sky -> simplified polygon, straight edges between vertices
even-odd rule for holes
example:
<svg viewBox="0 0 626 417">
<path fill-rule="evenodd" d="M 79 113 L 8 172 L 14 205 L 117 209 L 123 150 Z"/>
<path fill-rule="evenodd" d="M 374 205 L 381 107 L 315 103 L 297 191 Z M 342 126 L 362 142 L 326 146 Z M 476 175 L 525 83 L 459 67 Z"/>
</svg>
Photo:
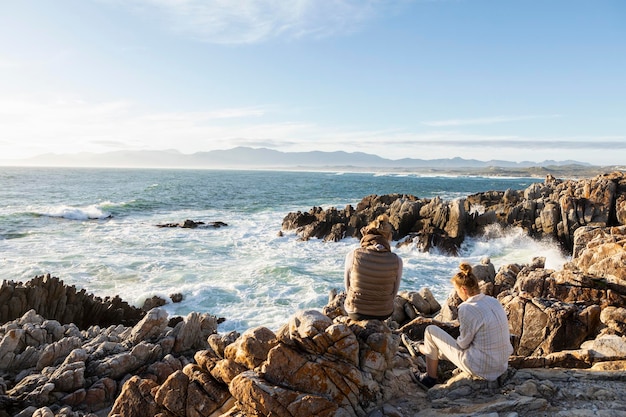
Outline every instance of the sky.
<svg viewBox="0 0 626 417">
<path fill-rule="evenodd" d="M 518 161 L 573 160 L 599 165 L 626 165 L 626 1 L 620 0 L 65 0 L 1 0 L 0 5 L 0 160 L 17 160 L 47 153 L 108 152 L 122 150 L 177 150 L 186 154 L 244 146 L 290 152 L 320 150 L 370 153 L 391 159 L 409 158 L 422 159 L 453 158 Z"/>
</svg>

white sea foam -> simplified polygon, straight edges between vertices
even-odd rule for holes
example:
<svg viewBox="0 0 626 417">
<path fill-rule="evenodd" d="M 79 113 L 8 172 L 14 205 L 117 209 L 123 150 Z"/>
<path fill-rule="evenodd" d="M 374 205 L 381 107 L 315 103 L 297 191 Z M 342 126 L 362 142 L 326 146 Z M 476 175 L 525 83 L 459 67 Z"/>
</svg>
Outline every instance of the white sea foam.
<svg viewBox="0 0 626 417">
<path fill-rule="evenodd" d="M 62 218 L 73 220 L 81 220 L 104 219 L 111 217 L 110 212 L 103 210 L 101 205 L 92 205 L 81 207 L 75 207 L 64 205 L 47 207 L 36 213 L 43 216 Z"/>
<path fill-rule="evenodd" d="M 482 236 L 467 238 L 462 247 L 461 254 L 470 260 L 479 261 L 482 256 L 489 256 L 493 264 L 498 268 L 506 264 L 517 263 L 523 264 L 531 262 L 534 257 L 541 256 L 546 258 L 545 266 L 549 269 L 560 269 L 570 258 L 560 250 L 557 243 L 549 239 L 537 240 L 530 237 L 520 228 L 510 228 L 504 229 L 497 225 L 490 225 Z"/>
<path fill-rule="evenodd" d="M 74 231 L 60 225 L 52 246 L 44 236 L 23 241 L 38 253 L 37 266 L 42 269 L 27 268 L 25 279 L 46 271 L 99 296 L 119 296 L 134 305 L 141 306 L 145 299 L 157 295 L 169 300 L 170 294 L 181 293 L 185 299 L 179 304 L 168 303 L 164 308 L 172 315 L 185 315 L 193 311 L 206 312 L 226 318 L 219 331 L 242 330 L 261 325 L 276 330 L 297 310 L 324 307 L 331 289 L 343 290 L 343 265 L 345 254 L 358 245 L 358 239 L 348 238 L 338 242 L 324 242 L 318 239 L 301 242 L 293 232 L 279 236 L 281 216 L 269 211 L 258 214 L 253 218 L 237 215 L 225 218 L 230 226 L 204 229 L 158 228 L 154 224 L 171 220 L 174 214 L 152 216 L 141 222 L 124 218 L 114 218 L 104 223 L 76 224 Z M 452 290 L 449 280 L 463 259 L 475 264 L 488 255 L 497 268 L 508 263 L 529 263 L 537 255 L 547 256 L 547 267 L 555 267 L 566 261 L 552 243 L 534 241 L 515 229 L 504 231 L 493 229 L 485 237 L 470 238 L 464 243 L 459 257 L 451 257 L 437 252 L 423 253 L 407 246 L 395 250 L 404 260 L 404 273 L 401 290 L 416 290 L 427 286 L 441 303 Z M 178 218 L 202 218 L 207 212 L 186 211 L 175 213 Z M 26 257 L 17 270 L 34 262 Z"/>
<path fill-rule="evenodd" d="M 228 172 L 83 170 L 79 172 L 60 170 L 34 171 L 24 169 L 10 189 L 5 183 L 3 204 L 11 208 L 0 221 L 0 225 L 19 238 L 0 240 L 1 278 L 24 281 L 47 272 L 100 297 L 118 295 L 137 307 L 154 294 L 167 299 L 171 293 L 182 293 L 182 303 L 167 303 L 165 309 L 172 315 L 185 315 L 194 310 L 226 318 L 219 331 L 242 330 L 261 325 L 277 330 L 296 310 L 324 307 L 331 289 L 343 289 L 343 263 L 345 254 L 358 245 L 358 239 L 348 238 L 338 242 L 324 242 L 315 238 L 302 243 L 292 231 L 278 235 L 285 214 L 299 210 L 308 211 L 311 206 L 343 207 L 373 193 L 402 192 L 428 198 L 437 195 L 444 199 L 468 194 L 469 190 L 498 189 L 493 185 L 514 186 L 517 182 L 492 182 L 422 179 L 417 176 L 400 178 L 390 175 L 374 178 L 373 174 L 323 173 L 304 174 Z M 396 249 L 405 265 L 401 289 L 412 290 L 429 287 L 441 302 L 452 288 L 449 280 L 463 258 L 475 262 L 488 255 L 497 267 L 510 262 L 528 263 L 534 256 L 547 254 L 547 266 L 564 262 L 555 244 L 534 241 L 514 231 L 503 233 L 491 229 L 486 237 L 467 239 L 458 258 L 436 252 L 422 253 L 408 246 Z M 157 224 L 182 222 L 186 219 L 226 222 L 228 226 L 217 228 L 157 228 Z M 57 201 L 59 183 L 68 192 Z M 50 219 L 69 219 L 74 221 L 55 221 Z M 109 201 L 99 202 L 103 195 Z"/>
</svg>

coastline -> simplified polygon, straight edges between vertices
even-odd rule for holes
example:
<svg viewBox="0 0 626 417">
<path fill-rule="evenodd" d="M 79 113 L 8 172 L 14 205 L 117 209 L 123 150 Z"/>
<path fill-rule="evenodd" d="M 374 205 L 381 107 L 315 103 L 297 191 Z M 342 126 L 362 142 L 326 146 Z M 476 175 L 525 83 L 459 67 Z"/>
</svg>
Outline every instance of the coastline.
<svg viewBox="0 0 626 417">
<path fill-rule="evenodd" d="M 503 216 L 514 224 L 520 221 L 561 237 L 572 245 L 573 261 L 559 270 L 546 269 L 541 253 L 529 264 L 509 264 L 496 270 L 481 266 L 485 292 L 498 298 L 508 312 L 516 352 L 509 362 L 511 370 L 493 385 L 461 374 L 446 378 L 436 389 L 421 393 L 411 381 L 411 371 L 422 364 L 400 341 L 402 335 L 418 341 L 426 323 L 448 323 L 454 331 L 453 300 L 447 300 L 437 313 L 414 302 L 422 292 L 401 294 L 393 319 L 384 323 L 377 321 L 351 322 L 346 316 L 340 294 L 331 295 L 324 309 L 293 312 L 276 332 L 263 327 L 225 334 L 217 333 L 218 316 L 194 313 L 170 319 L 162 308 L 153 308 L 136 324 L 101 323 L 82 330 L 62 318 L 76 309 L 75 292 L 49 291 L 26 283 L 35 295 L 27 295 L 24 289 L 16 288 L 0 293 L 6 309 L 21 306 L 0 328 L 2 365 L 0 377 L 0 416 L 4 417 L 3 408 L 22 415 L 69 416 L 73 417 L 114 415 L 138 417 L 164 415 L 228 417 L 267 416 L 287 406 L 298 411 L 284 416 L 414 416 L 454 415 L 460 407 L 470 407 L 469 415 L 483 416 L 486 412 L 516 412 L 518 416 L 548 416 L 583 415 L 589 409 L 626 412 L 620 390 L 626 389 L 626 275 L 620 266 L 626 258 L 626 176 L 614 173 L 580 181 L 564 181 L 548 176 L 544 184 L 534 184 L 522 192 L 482 193 L 471 197 L 486 207 L 481 222 L 504 210 L 524 217 Z M 409 203 L 429 208 L 434 216 L 456 211 L 445 206 L 417 199 Z M 451 234 L 462 218 L 452 216 L 441 227 Z M 368 213 L 378 200 L 365 198 L 361 209 Z M 210 403 L 212 410 L 201 415 L 196 411 Z M 523 211 L 519 209 L 532 206 L 544 210 Z M 46 312 L 47 317 L 39 316 L 33 307 Z M 51 296 L 47 303 L 38 297 Z"/>
<path fill-rule="evenodd" d="M 255 168 L 257 170 L 268 170 L 303 172 L 353 173 L 360 173 L 408 175 L 413 175 L 427 177 L 439 176 L 462 177 L 507 178 L 530 178 L 543 179 L 548 175 L 564 179 L 575 179 L 588 178 L 607 173 L 626 170 L 626 166 L 595 166 L 573 165 L 555 165 L 553 166 L 540 166 L 516 168 L 500 167 L 496 166 L 483 168 L 465 167 L 456 168 L 452 167 L 443 168 L 429 167 L 420 168 L 410 167 L 360 167 L 354 166 L 294 167 Z"/>
<path fill-rule="evenodd" d="M 480 167 L 430 167 L 376 166 L 334 165 L 287 166 L 283 165 L 271 166 L 256 166 L 252 165 L 240 166 L 214 166 L 210 167 L 202 166 L 159 166 L 155 165 L 139 166 L 126 165 L 114 166 L 99 165 L 83 166 L 30 165 L 25 164 L 3 164 L 0 168 L 67 169 L 85 169 L 138 170 L 227 171 L 252 172 L 256 171 L 279 172 L 318 172 L 342 174 L 354 173 L 412 175 L 427 177 L 439 176 L 444 177 L 473 177 L 496 178 L 533 178 L 542 179 L 549 175 L 564 179 L 582 179 L 616 171 L 626 171 L 626 166 L 551 165 L 545 166 L 535 166 L 515 168 L 498 166 Z"/>
<path fill-rule="evenodd" d="M 297 307 L 321 307 L 328 291 L 340 285 L 343 256 L 357 241 L 346 239 L 331 245 L 316 240 L 297 244 L 298 237 L 289 231 L 278 237 L 282 220 L 287 213 L 317 205 L 341 208 L 349 204 L 356 205 L 363 196 L 390 192 L 410 193 L 423 198 L 440 197 L 447 200 L 486 190 L 523 189 L 535 181 L 527 179 L 507 180 L 479 178 L 424 178 L 412 175 L 391 175 L 248 171 L 79 169 L 25 169 L 5 170 L 8 200 L 2 211 L 0 241 L 7 250 L 3 256 L 11 260 L 1 274 L 2 279 L 27 281 L 34 276 L 49 273 L 100 296 L 123 295 L 131 304 L 140 307 L 146 298 L 156 295 L 164 297 L 179 291 L 185 294 L 183 302 L 165 306 L 170 315 L 184 315 L 192 311 L 210 312 L 230 319 L 222 325 L 224 330 L 239 330 L 260 324 L 276 329 L 287 315 Z M 439 299 L 444 299 L 448 291 L 448 273 L 456 267 L 455 260 L 435 254 L 423 255 L 406 247 L 401 250 L 409 261 L 404 283 L 410 289 L 428 282 Z M 524 261 L 538 244 L 527 238 L 507 236 L 502 233 L 481 251 L 500 264 L 502 255 L 513 255 L 507 260 Z M 229 227 L 191 229 L 159 228 L 154 225 L 181 222 L 187 219 L 206 222 L 224 221 Z M 502 253 L 496 240 L 512 242 L 511 250 Z M 470 253 L 476 245 L 469 241 L 465 249 L 470 257 L 479 257 Z M 563 260 L 554 249 L 555 264 Z M 38 253 L 31 261 L 28 252 Z M 254 306 L 268 306 L 258 312 Z"/>
</svg>

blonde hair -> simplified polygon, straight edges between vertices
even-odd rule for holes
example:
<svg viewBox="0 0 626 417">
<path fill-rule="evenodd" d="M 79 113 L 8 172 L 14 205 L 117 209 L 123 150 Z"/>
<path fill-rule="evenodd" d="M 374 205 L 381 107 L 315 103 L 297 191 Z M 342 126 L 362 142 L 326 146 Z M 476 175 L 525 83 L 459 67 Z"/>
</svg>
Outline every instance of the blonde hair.
<svg viewBox="0 0 626 417">
<path fill-rule="evenodd" d="M 376 219 L 371 222 L 365 227 L 363 228 L 362 233 L 363 235 L 368 234 L 376 234 L 382 236 L 389 241 L 393 240 L 392 239 L 393 230 L 391 225 L 389 222 L 389 217 L 385 214 L 380 214 Z"/>
<path fill-rule="evenodd" d="M 462 262 L 459 266 L 460 272 L 457 273 L 452 277 L 451 282 L 456 285 L 461 287 L 465 287 L 468 291 L 474 294 L 480 292 L 478 280 L 474 274 L 473 274 L 471 265 L 466 262 Z"/>
</svg>

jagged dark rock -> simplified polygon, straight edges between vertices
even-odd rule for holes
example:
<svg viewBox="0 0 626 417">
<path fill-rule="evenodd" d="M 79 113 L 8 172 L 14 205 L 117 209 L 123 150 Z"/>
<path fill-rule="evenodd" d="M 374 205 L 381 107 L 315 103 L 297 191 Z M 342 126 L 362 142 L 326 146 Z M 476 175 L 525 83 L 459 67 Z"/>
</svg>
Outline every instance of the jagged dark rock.
<svg viewBox="0 0 626 417">
<path fill-rule="evenodd" d="M 387 213 L 394 228 L 393 237 L 401 245 L 411 244 L 421 251 L 428 251 L 434 247 L 454 256 L 466 236 L 482 233 L 488 225 L 497 224 L 507 227 L 514 226 L 523 228 L 528 235 L 537 238 L 550 238 L 560 243 L 564 250 L 571 253 L 574 248 L 574 235 L 577 229 L 588 226 L 603 227 L 626 225 L 626 174 L 620 171 L 581 180 L 559 180 L 548 174 L 543 183 L 536 183 L 523 190 L 488 191 L 452 201 L 444 201 L 437 197 L 430 199 L 421 199 L 415 196 L 402 194 L 372 195 L 364 197 L 355 209 L 349 205 L 342 210 L 314 207 L 307 212 L 294 212 L 287 214 L 283 220 L 282 229 L 286 231 L 294 230 L 301 240 L 313 238 L 336 241 L 346 237 L 362 238 L 361 229 L 380 214 Z"/>
<path fill-rule="evenodd" d="M 173 303 L 178 303 L 182 301 L 183 299 L 183 294 L 181 293 L 172 293 L 174 294 L 170 294 L 169 296 Z"/>
<path fill-rule="evenodd" d="M 56 320 L 63 324 L 73 323 L 81 329 L 85 329 L 93 325 L 105 326 L 121 324 L 127 325 L 134 325 L 145 315 L 144 311 L 130 305 L 118 296 L 101 298 L 88 293 L 83 289 L 78 290 L 75 286 L 67 286 L 61 279 L 47 275 L 38 276 L 25 283 L 4 280 L 0 289 L 0 323 L 4 323 L 22 316 L 31 309 L 50 320 Z"/>
<path fill-rule="evenodd" d="M 158 307 L 160 307 L 166 304 L 166 300 L 161 297 L 155 295 L 145 300 L 141 308 L 143 310 L 147 312 L 153 308 Z"/>
<path fill-rule="evenodd" d="M 158 224 L 155 226 L 162 228 L 175 228 L 175 227 L 192 229 L 199 228 L 209 228 L 207 227 L 219 228 L 224 226 L 228 226 L 227 224 L 221 221 L 212 222 L 208 223 L 201 221 L 196 221 L 188 219 L 181 223 L 170 223 Z"/>
</svg>

